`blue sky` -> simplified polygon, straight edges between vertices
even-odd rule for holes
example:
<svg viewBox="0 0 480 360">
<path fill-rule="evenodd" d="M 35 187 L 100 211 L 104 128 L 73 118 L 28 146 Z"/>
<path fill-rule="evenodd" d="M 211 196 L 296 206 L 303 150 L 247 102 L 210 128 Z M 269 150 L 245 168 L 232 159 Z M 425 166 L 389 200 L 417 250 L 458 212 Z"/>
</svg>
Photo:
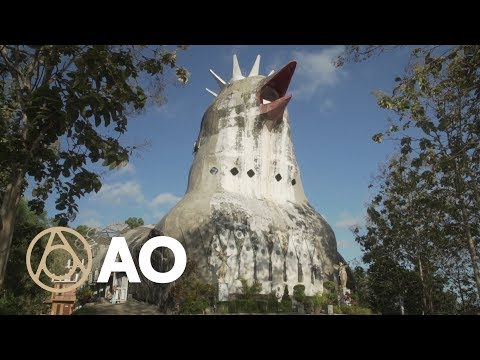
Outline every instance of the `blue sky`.
<svg viewBox="0 0 480 360">
<path fill-rule="evenodd" d="M 380 165 L 394 149 L 391 143 L 374 144 L 371 136 L 387 127 L 387 113 L 378 107 L 372 92 L 376 90 L 390 91 L 394 85 L 394 78 L 402 74 L 408 60 L 408 49 L 402 49 L 359 64 L 348 64 L 340 69 L 334 68 L 330 61 L 342 51 L 343 46 L 232 46 L 220 45 L 216 46 L 193 46 L 178 54 L 178 63 L 188 68 L 192 76 L 186 86 L 178 85 L 171 73 L 165 80 L 167 103 L 160 107 L 151 107 L 142 114 L 130 119 L 128 132 L 122 140 L 130 145 L 150 140 L 149 148 L 132 157 L 129 165 L 124 169 L 104 173 L 102 190 L 97 194 L 89 195 L 79 201 L 79 213 L 73 225 L 103 226 L 113 222 L 122 222 L 130 216 L 142 217 L 148 223 L 155 224 L 186 192 L 188 174 L 192 159 L 192 145 L 197 136 L 203 113 L 214 98 L 204 89 L 219 90 L 209 72 L 210 68 L 227 81 L 232 77 L 232 54 L 237 53 L 243 73 L 248 73 L 257 54 L 261 55 L 260 73 L 265 75 L 273 69 L 277 69 L 293 59 L 298 63 L 289 91 L 294 95 L 288 106 L 293 140 L 306 194 L 311 204 L 324 216 L 335 231 L 340 252 L 349 261 L 360 258 L 361 252 L 348 229 L 351 225 L 364 223 L 365 205 L 370 198 L 368 184 Z M 56 213 L 50 201 L 47 208 L 50 217 Z"/>
</svg>

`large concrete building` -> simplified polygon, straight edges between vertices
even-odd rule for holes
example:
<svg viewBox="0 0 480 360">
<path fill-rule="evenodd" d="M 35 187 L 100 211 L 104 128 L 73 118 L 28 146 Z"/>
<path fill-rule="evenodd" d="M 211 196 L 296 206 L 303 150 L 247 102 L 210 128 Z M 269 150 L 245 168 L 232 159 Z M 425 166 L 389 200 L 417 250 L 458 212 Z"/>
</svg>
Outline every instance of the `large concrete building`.
<svg viewBox="0 0 480 360">
<path fill-rule="evenodd" d="M 287 284 L 290 290 L 297 284 L 304 284 L 307 296 L 323 290 L 323 281 L 336 279 L 334 267 L 340 259 L 334 233 L 323 217 L 309 203 L 304 192 L 300 171 L 294 153 L 287 109 L 291 96 L 286 93 L 297 63 L 292 61 L 279 70 L 266 76 L 259 75 L 260 55 L 248 76 L 242 75 L 236 56 L 234 56 L 232 79 L 227 82 L 210 70 L 220 89 L 218 93 L 207 89 L 214 97 L 201 122 L 199 134 L 194 146 L 194 159 L 190 170 L 186 194 L 166 216 L 149 232 L 139 230 L 127 238 L 136 260 L 142 245 L 152 236 L 165 235 L 178 239 L 186 249 L 188 259 L 196 262 L 205 281 L 220 285 L 220 298 L 240 291 L 241 279 L 262 282 L 262 293 L 282 292 Z M 161 303 L 169 286 L 156 285 L 143 278 L 141 284 L 132 284 L 132 291 L 136 297 L 152 302 Z M 154 267 L 160 271 L 168 271 L 173 264 L 168 250 L 164 249 L 153 255 Z"/>
</svg>

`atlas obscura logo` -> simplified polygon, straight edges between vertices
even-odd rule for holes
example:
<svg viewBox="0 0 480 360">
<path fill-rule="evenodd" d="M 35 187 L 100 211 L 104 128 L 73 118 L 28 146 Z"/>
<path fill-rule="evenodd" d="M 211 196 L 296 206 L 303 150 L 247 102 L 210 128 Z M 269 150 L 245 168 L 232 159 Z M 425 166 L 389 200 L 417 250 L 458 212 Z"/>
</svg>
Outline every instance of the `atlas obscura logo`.
<svg viewBox="0 0 480 360">
<path fill-rule="evenodd" d="M 45 290 L 56 293 L 62 293 L 74 290 L 84 283 L 87 279 L 92 267 L 92 252 L 88 243 L 84 237 L 76 231 L 66 227 L 53 227 L 40 232 L 31 242 L 26 253 L 26 262 L 28 271 L 34 282 Z M 157 283 L 169 283 L 174 281 L 182 275 L 186 266 L 186 252 L 181 243 L 175 239 L 167 236 L 158 236 L 148 240 L 140 250 L 139 259 L 139 267 L 144 276 L 151 281 Z M 125 272 L 130 283 L 139 283 L 140 279 L 128 246 L 124 237 L 113 237 L 108 248 L 97 282 L 106 284 L 112 272 Z M 151 260 L 152 251 L 160 247 L 170 248 L 174 255 L 175 261 L 172 269 L 167 272 L 158 272 L 152 267 Z M 47 257 L 55 251 L 66 251 L 72 259 L 72 265 L 67 273 L 60 275 L 53 274 L 47 267 Z M 71 279 L 76 270 L 80 270 L 80 276 L 76 276 L 72 285 L 61 288 L 55 288 L 42 282 L 40 278 L 42 271 L 53 281 L 63 281 Z M 32 252 L 36 245 L 40 246 L 39 241 L 44 238 L 49 235 L 45 248 L 37 268 L 33 271 L 31 260 Z M 82 246 L 82 254 L 78 254 L 67 241 L 66 234 Z M 116 261 L 119 254 L 121 261 Z"/>
</svg>

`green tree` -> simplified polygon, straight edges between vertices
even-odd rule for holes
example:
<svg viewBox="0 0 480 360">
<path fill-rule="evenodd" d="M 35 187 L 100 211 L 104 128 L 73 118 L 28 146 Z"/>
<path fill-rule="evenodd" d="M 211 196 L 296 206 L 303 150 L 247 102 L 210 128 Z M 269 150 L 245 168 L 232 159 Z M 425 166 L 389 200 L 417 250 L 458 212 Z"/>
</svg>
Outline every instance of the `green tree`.
<svg viewBox="0 0 480 360">
<path fill-rule="evenodd" d="M 419 231 L 430 236 L 426 241 L 434 241 L 430 250 L 444 250 L 449 256 L 444 256 L 439 271 L 448 278 L 449 286 L 462 298 L 466 308 L 469 301 L 465 301 L 465 289 L 469 287 L 466 276 L 470 275 L 476 289 L 476 307 L 480 306 L 480 273 L 478 256 L 480 197 L 480 138 L 479 103 L 480 91 L 480 46 L 426 46 L 414 48 L 405 74 L 394 79 L 397 84 L 391 93 L 377 92 L 379 106 L 392 112 L 394 116 L 389 121 L 387 129 L 373 136 L 374 141 L 380 143 L 384 139 L 398 141 L 402 156 L 408 160 L 407 170 L 429 185 L 419 192 L 425 197 L 435 198 L 435 202 L 430 204 L 425 200 L 427 213 L 437 217 L 428 219 L 438 226 L 436 235 L 429 229 L 423 213 L 413 211 L 408 217 L 412 220 L 416 214 L 422 221 L 411 227 L 410 232 Z M 339 59 L 338 65 L 348 62 L 359 62 L 393 47 L 371 46 L 349 46 Z M 430 252 L 421 251 L 419 258 L 426 255 L 431 258 Z M 429 291 L 423 283 L 424 293 L 428 295 Z M 465 252 L 469 258 L 469 263 L 465 262 Z M 419 272 L 424 269 L 418 264 Z M 417 239 L 424 236 L 419 233 Z M 468 266 L 468 270 L 459 266 Z M 439 263 L 437 258 L 433 263 Z"/>
<path fill-rule="evenodd" d="M 99 162 L 110 169 L 126 164 L 135 147 L 119 143 L 119 137 L 126 132 L 129 116 L 145 108 L 148 100 L 162 102 L 163 75 L 166 68 L 172 68 L 180 81 L 186 84 L 188 71 L 176 65 L 176 51 L 159 46 L 109 46 L 105 45 L 85 46 L 54 46 L 50 45 L 20 46 L 0 45 L 0 178 L 0 290 L 4 287 L 6 267 L 14 231 L 16 210 L 29 179 L 35 186 L 32 193 L 34 198 L 29 203 L 40 213 L 48 196 L 55 194 L 56 208 L 61 212 L 55 216 L 60 225 L 66 225 L 77 211 L 76 199 L 101 188 L 100 176 L 92 164 Z"/>
<path fill-rule="evenodd" d="M 14 240 L 12 244 L 11 251 L 7 266 L 9 270 L 5 278 L 5 286 L 2 292 L 0 292 L 0 313 L 9 314 L 37 314 L 41 312 L 45 306 L 43 302 L 50 294 L 45 291 L 35 284 L 28 273 L 26 265 L 26 254 L 28 246 L 32 239 L 40 232 L 52 225 L 47 219 L 46 212 L 38 215 L 29 208 L 26 200 L 22 198 L 17 209 L 15 231 L 13 236 Z M 31 259 L 32 263 L 38 263 L 43 253 L 41 246 L 36 246 L 32 252 Z M 45 274 L 42 274 L 41 280 L 46 282 Z"/>
<path fill-rule="evenodd" d="M 355 279 L 356 289 L 355 298 L 358 305 L 362 307 L 369 307 L 371 302 L 371 298 L 372 298 L 370 285 L 368 275 L 365 269 L 360 266 L 356 266 L 353 270 L 353 275 Z"/>
<path fill-rule="evenodd" d="M 364 251 L 363 259 L 369 266 L 367 273 L 370 305 L 375 310 L 384 313 L 398 312 L 403 301 L 407 313 L 438 313 L 445 310 L 445 305 L 437 306 L 449 291 L 448 282 L 441 269 L 445 261 L 453 254 L 450 244 L 442 199 L 435 187 L 436 181 L 431 179 L 431 172 L 427 168 L 423 172 L 411 167 L 405 156 L 401 155 L 393 158 L 377 179 L 379 183 L 375 196 L 367 209 L 367 222 L 365 232 L 361 234 L 359 229 L 354 229 L 354 235 Z M 449 313 L 454 311 L 454 304 L 450 303 Z"/>
<path fill-rule="evenodd" d="M 403 77 L 398 79 L 398 83 L 391 95 L 384 93 L 377 94 L 380 107 L 390 110 L 396 115 L 389 129 L 374 136 L 377 141 L 384 136 L 395 136 L 400 133 L 401 152 L 412 156 L 411 166 L 416 169 L 428 168 L 432 170 L 432 177 L 438 179 L 445 209 L 460 236 L 459 241 L 470 254 L 472 270 L 477 289 L 477 301 L 480 295 L 480 274 L 477 244 L 478 236 L 480 201 L 480 123 L 479 119 L 480 111 L 480 46 L 458 46 L 443 54 L 437 54 L 432 50 L 418 49 L 413 53 L 419 59 L 412 67 L 410 72 Z"/>
<path fill-rule="evenodd" d="M 131 230 L 138 227 L 144 225 L 144 221 L 143 218 L 129 217 L 126 221 L 125 219 L 125 224 L 127 224 Z"/>
<path fill-rule="evenodd" d="M 89 285 L 85 284 L 80 288 L 76 291 L 77 300 L 82 306 L 88 303 L 93 301 L 93 293 Z"/>
</svg>

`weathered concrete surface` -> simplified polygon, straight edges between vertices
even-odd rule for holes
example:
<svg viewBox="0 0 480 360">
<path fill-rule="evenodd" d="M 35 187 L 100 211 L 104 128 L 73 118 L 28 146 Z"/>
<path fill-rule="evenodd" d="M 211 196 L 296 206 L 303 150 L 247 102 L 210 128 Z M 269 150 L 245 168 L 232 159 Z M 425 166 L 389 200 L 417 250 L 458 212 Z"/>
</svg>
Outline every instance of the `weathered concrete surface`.
<svg viewBox="0 0 480 360">
<path fill-rule="evenodd" d="M 268 77 L 254 76 L 230 82 L 220 92 L 203 117 L 196 145 L 196 152 L 190 171 L 187 192 L 177 205 L 166 215 L 146 237 L 141 234 L 128 238 L 136 259 L 142 244 L 150 237 L 157 235 L 166 235 L 176 238 L 184 244 L 189 259 L 193 259 L 200 265 L 204 280 L 215 283 L 219 281 L 228 284 L 230 294 L 239 292 L 240 279 L 257 280 L 262 283 L 262 292 L 282 291 L 287 283 L 291 294 L 294 284 L 304 284 L 307 296 L 323 290 L 323 281 L 336 277 L 333 265 L 338 262 L 337 246 L 334 233 L 323 217 L 313 209 L 306 199 L 290 133 L 288 112 L 279 107 L 287 104 L 290 97 L 285 95 L 286 88 L 280 71 Z M 165 299 L 168 286 L 154 284 L 142 278 L 142 284 L 134 286 L 137 298 L 159 304 Z M 154 255 L 158 270 L 166 271 L 171 268 L 172 260 L 168 255 L 169 250 L 163 249 Z M 264 113 L 271 110 L 276 112 Z"/>
</svg>

